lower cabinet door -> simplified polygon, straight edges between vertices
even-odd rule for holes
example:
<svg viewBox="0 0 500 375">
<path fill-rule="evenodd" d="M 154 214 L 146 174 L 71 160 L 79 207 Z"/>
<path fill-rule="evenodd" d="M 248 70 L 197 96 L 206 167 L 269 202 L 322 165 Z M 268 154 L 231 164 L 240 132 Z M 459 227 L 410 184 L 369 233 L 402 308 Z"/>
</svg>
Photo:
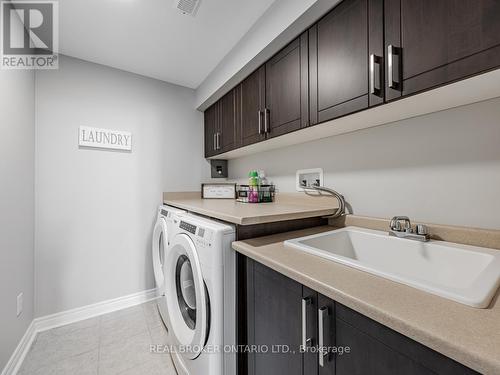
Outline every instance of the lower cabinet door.
<svg viewBox="0 0 500 375">
<path fill-rule="evenodd" d="M 247 358 L 247 369 L 239 372 L 240 375 L 419 375 L 478 375 L 475 371 L 347 307 L 342 305 L 259 263 L 247 258 L 246 267 L 246 343 L 249 350 Z"/>
<path fill-rule="evenodd" d="M 336 361 L 337 369 L 336 375 L 363 375 L 367 374 L 376 375 L 401 374 L 410 375 L 428 375 L 435 374 L 430 370 L 416 362 L 394 350 L 392 350 L 383 343 L 367 335 L 363 332 L 350 325 L 341 319 L 337 319 L 336 324 L 337 340 L 339 346 L 350 347 L 350 352 L 342 355 L 337 355 Z"/>
<path fill-rule="evenodd" d="M 252 353 L 249 357 L 249 375 L 301 375 L 303 371 L 303 357 L 300 351 L 302 327 L 302 285 L 256 262 L 253 262 L 253 311 L 249 312 L 249 316 L 253 316 L 248 328 L 248 345 L 254 345 Z"/>
<path fill-rule="evenodd" d="M 336 321 L 335 326 L 337 347 L 349 347 L 349 352 L 336 356 L 336 375 L 397 375 L 401 374 L 408 375 L 466 375 L 477 374 L 476 372 L 431 349 L 372 320 L 338 303 L 335 305 L 336 315 Z"/>
</svg>

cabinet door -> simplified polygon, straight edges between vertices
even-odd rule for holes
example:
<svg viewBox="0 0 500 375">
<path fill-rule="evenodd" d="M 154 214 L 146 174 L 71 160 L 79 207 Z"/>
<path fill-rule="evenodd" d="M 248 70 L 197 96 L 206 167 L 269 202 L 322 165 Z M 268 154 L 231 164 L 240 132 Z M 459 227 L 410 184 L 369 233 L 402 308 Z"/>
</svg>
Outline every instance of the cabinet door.
<svg viewBox="0 0 500 375">
<path fill-rule="evenodd" d="M 340 319 L 337 319 L 336 326 L 338 345 L 350 348 L 350 353 L 337 356 L 337 375 L 363 375 L 369 373 L 373 375 L 401 374 L 410 375 L 430 375 L 434 374 L 433 372 L 407 357 L 402 354 L 387 347 L 382 343 L 358 330 Z"/>
<path fill-rule="evenodd" d="M 268 138 L 282 135 L 301 128 L 308 125 L 308 72 L 307 68 L 308 44 L 307 32 L 296 39 L 266 63 L 266 107 L 264 116 L 264 120 Z"/>
<path fill-rule="evenodd" d="M 386 50 L 393 46 L 393 75 L 387 77 L 387 82 L 392 78 L 393 88 L 388 87 L 388 99 L 411 94 L 470 76 L 500 66 L 500 0 L 385 0 L 386 24 Z M 388 65 L 390 60 L 388 55 Z"/>
<path fill-rule="evenodd" d="M 248 77 L 240 84 L 239 93 L 239 111 L 240 123 L 241 145 L 243 146 L 258 142 L 265 139 L 264 128 L 264 122 L 265 92 L 265 66 L 262 66 Z"/>
<path fill-rule="evenodd" d="M 341 347 L 349 347 L 350 351 L 336 357 L 336 375 L 363 375 L 367 374 L 378 375 L 396 374 L 415 375 L 470 375 L 478 373 L 388 328 L 342 305 L 337 303 L 335 307 L 336 311 L 336 346 Z"/>
<path fill-rule="evenodd" d="M 268 353 L 257 352 L 249 357 L 249 375 L 302 375 L 303 363 L 300 351 L 302 318 L 301 304 L 302 296 L 302 285 L 256 262 L 253 262 L 253 311 L 247 313 L 251 320 L 249 323 L 248 336 L 249 345 L 256 345 L 260 348 L 268 348 Z M 287 348 L 291 349 L 289 353 L 284 353 Z"/>
<path fill-rule="evenodd" d="M 221 153 L 229 151 L 236 147 L 236 134 L 237 126 L 236 103 L 236 90 L 233 89 L 219 100 L 219 122 L 218 127 L 219 131 L 218 138 L 218 148 L 217 153 Z"/>
<path fill-rule="evenodd" d="M 216 103 L 204 111 L 204 127 L 205 153 L 205 157 L 209 157 L 215 155 L 217 152 L 217 141 L 218 123 L 219 111 L 218 107 L 218 103 Z"/>
<path fill-rule="evenodd" d="M 385 81 L 384 46 L 384 0 L 368 0 L 368 23 L 369 35 L 368 39 L 369 79 L 368 90 L 369 88 L 369 105 L 370 107 L 383 104 L 385 100 Z"/>
<path fill-rule="evenodd" d="M 368 0 L 344 0 L 314 26 L 310 30 L 311 102 L 311 124 L 325 121 L 367 108 L 369 103 L 368 86 Z"/>
</svg>

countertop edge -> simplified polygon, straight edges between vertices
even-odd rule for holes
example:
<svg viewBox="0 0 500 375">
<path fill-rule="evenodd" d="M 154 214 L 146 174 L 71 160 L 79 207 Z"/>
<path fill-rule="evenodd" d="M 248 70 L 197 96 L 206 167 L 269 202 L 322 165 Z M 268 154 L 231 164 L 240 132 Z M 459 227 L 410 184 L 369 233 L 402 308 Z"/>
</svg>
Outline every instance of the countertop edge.
<svg viewBox="0 0 500 375">
<path fill-rule="evenodd" d="M 243 225 L 243 218 L 233 216 L 225 214 L 216 213 L 216 212 L 197 207 L 174 200 L 163 200 L 163 204 L 190 211 L 203 215 L 208 216 L 213 218 L 229 222 L 234 224 L 238 224 Z"/>
<path fill-rule="evenodd" d="M 286 276 L 332 299 L 406 336 L 410 337 L 416 341 L 476 371 L 485 374 L 496 374 L 500 373 L 500 360 L 495 360 L 470 351 L 465 351 L 462 347 L 454 345 L 454 343 L 443 339 L 431 331 L 422 330 L 420 327 L 413 325 L 409 322 L 392 316 L 386 312 L 378 309 L 360 299 L 345 293 L 332 286 L 313 279 L 307 275 L 273 260 L 269 257 L 260 255 L 258 251 L 252 250 L 253 246 L 246 244 L 242 241 L 236 241 L 232 246 L 234 250 L 257 261 Z"/>
<path fill-rule="evenodd" d="M 331 215 L 337 210 L 333 208 L 320 209 L 312 208 L 306 212 L 305 211 L 293 213 L 288 212 L 281 214 L 263 215 L 257 216 L 239 217 L 205 209 L 181 202 L 174 200 L 167 200 L 169 199 L 163 201 L 164 204 L 183 209 L 196 213 L 235 224 L 242 225 L 246 225 L 263 224 L 290 220 L 301 219 Z"/>
</svg>

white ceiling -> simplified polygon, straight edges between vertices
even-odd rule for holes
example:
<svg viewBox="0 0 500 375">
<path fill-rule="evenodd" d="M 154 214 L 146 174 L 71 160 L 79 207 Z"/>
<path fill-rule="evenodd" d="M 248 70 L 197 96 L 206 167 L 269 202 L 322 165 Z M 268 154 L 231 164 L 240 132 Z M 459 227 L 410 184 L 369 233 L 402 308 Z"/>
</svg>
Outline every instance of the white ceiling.
<svg viewBox="0 0 500 375">
<path fill-rule="evenodd" d="M 183 15 L 173 8 L 173 0 L 60 0 L 59 4 L 60 20 L 60 53 L 169 82 L 196 89 L 208 75 L 275 0 L 203 0 L 195 18 Z"/>
</svg>

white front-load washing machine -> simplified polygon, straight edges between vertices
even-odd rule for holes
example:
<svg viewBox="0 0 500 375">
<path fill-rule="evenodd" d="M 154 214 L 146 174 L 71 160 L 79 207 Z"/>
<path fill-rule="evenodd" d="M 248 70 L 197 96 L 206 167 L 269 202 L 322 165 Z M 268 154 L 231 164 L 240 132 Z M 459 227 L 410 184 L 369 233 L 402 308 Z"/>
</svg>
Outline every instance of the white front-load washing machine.
<svg viewBox="0 0 500 375">
<path fill-rule="evenodd" d="M 160 205 L 157 212 L 157 220 L 153 230 L 152 247 L 152 257 L 155 280 L 157 291 L 157 303 L 160 314 L 165 324 L 166 324 L 166 311 L 165 288 L 165 261 L 170 240 L 171 242 L 174 223 L 178 222 L 178 216 L 186 214 L 186 211 L 165 205 Z"/>
<path fill-rule="evenodd" d="M 167 325 L 169 329 L 172 359 L 179 375 L 234 375 L 236 371 L 236 354 L 231 351 L 235 345 L 235 318 L 236 314 L 235 295 L 235 254 L 230 245 L 235 239 L 235 229 L 232 225 L 194 215 L 182 216 L 174 228 L 173 235 L 165 261 L 167 316 Z"/>
</svg>

